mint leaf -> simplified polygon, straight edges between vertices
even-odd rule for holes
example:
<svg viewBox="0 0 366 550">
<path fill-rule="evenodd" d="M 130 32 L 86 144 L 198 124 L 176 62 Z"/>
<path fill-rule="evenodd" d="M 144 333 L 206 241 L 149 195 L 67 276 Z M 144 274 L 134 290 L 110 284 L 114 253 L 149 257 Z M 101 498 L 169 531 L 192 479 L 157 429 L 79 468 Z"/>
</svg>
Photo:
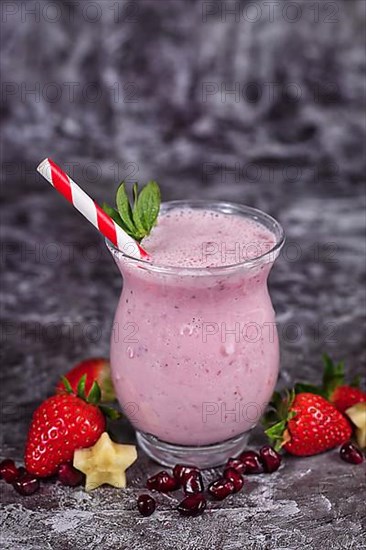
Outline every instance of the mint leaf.
<svg viewBox="0 0 366 550">
<path fill-rule="evenodd" d="M 133 185 L 133 193 L 134 203 L 138 202 L 137 201 L 138 193 L 138 184 L 136 181 Z"/>
<path fill-rule="evenodd" d="M 133 189 L 134 206 L 132 212 L 133 219 L 136 227 L 140 233 L 144 236 L 145 232 L 145 230 L 142 224 L 140 219 L 136 208 L 137 204 L 138 196 L 138 184 L 137 182 L 133 184 L 133 186 L 132 191 Z"/>
<path fill-rule="evenodd" d="M 117 210 L 104 203 L 102 208 L 106 213 L 132 237 L 139 242 L 152 231 L 151 230 L 156 223 L 160 208 L 160 203 L 161 199 L 159 185 L 154 181 L 150 181 L 139 193 L 138 184 L 134 184 L 132 190 L 134 200 L 132 208 L 124 182 L 121 183 L 116 194 L 116 202 Z"/>
<path fill-rule="evenodd" d="M 116 198 L 116 203 L 119 215 L 127 228 L 133 233 L 135 228 L 135 226 L 132 215 L 132 210 L 130 204 L 129 198 L 126 191 L 124 182 L 122 182 L 119 187 L 117 191 Z"/>
<path fill-rule="evenodd" d="M 138 196 L 134 206 L 134 214 L 136 213 L 138 218 L 148 235 L 156 222 L 159 213 L 161 197 L 160 196 L 160 190 L 158 184 L 154 181 L 150 181 L 142 190 Z"/>
<path fill-rule="evenodd" d="M 144 226 L 142 223 L 137 206 L 138 198 L 138 191 L 137 184 L 135 184 L 133 188 L 134 200 L 134 206 L 132 212 L 133 220 L 135 224 L 136 229 L 139 235 L 141 235 L 141 238 L 147 234 Z"/>
<path fill-rule="evenodd" d="M 103 203 L 102 205 L 102 209 L 126 232 L 131 236 L 133 236 L 133 232 L 130 229 L 124 222 L 119 214 L 117 210 L 112 207 L 110 207 L 107 203 Z"/>
<path fill-rule="evenodd" d="M 119 225 L 121 225 L 122 220 L 117 210 L 110 206 L 106 203 L 104 202 L 102 205 L 102 209 Z"/>
</svg>

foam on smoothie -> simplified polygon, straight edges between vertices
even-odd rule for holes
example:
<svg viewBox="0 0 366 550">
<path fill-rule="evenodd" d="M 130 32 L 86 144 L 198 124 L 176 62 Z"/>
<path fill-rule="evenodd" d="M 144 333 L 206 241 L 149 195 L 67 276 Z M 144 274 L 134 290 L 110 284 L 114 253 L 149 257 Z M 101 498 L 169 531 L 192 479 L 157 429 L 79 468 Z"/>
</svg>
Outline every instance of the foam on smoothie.
<svg viewBox="0 0 366 550">
<path fill-rule="evenodd" d="M 276 242 L 275 235 L 261 224 L 253 220 L 236 215 L 209 210 L 184 208 L 176 208 L 160 215 L 156 226 L 148 237 L 143 240 L 143 246 L 148 251 L 156 265 L 180 267 L 214 267 L 231 265 L 256 258 L 272 249 Z"/>
</svg>

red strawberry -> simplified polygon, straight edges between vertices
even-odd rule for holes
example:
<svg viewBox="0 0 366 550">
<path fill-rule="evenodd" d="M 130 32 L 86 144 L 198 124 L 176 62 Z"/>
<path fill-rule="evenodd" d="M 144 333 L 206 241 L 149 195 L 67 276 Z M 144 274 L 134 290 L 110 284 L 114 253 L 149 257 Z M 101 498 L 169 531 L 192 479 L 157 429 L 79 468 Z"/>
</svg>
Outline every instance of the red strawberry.
<svg viewBox="0 0 366 550">
<path fill-rule="evenodd" d="M 343 362 L 335 364 L 327 354 L 323 354 L 324 369 L 323 378 L 321 386 L 316 386 L 300 383 L 295 386 L 295 392 L 301 392 L 305 391 L 321 395 L 333 404 L 339 411 L 343 413 L 349 408 L 361 402 L 366 402 L 366 394 L 358 387 L 359 383 L 356 379 L 352 384 L 346 384 L 345 379 L 344 366 Z"/>
<path fill-rule="evenodd" d="M 100 398 L 100 390 L 98 384 L 94 384 L 87 397 L 85 397 L 85 376 L 80 381 L 78 387 L 78 395 L 71 393 L 60 394 L 49 398 L 42 403 L 35 411 L 28 434 L 24 460 L 27 471 L 40 477 L 46 477 L 55 474 L 61 464 L 72 461 L 75 449 L 90 447 L 94 445 L 104 431 L 106 425 L 104 415 L 97 405 Z M 68 387 L 70 393 L 72 388 Z"/>
<path fill-rule="evenodd" d="M 336 388 L 331 395 L 330 400 L 339 411 L 343 413 L 349 408 L 357 404 L 362 402 L 366 402 L 366 393 L 355 387 L 345 385 Z"/>
<path fill-rule="evenodd" d="M 90 391 L 94 382 L 97 382 L 101 390 L 101 402 L 109 402 L 115 400 L 115 395 L 110 373 L 110 364 L 108 360 L 104 358 L 90 358 L 79 363 L 68 372 L 65 376 L 69 382 L 74 393 L 76 393 L 78 384 L 81 378 L 85 374 L 86 376 L 85 391 L 87 395 Z M 62 378 L 56 386 L 56 394 L 65 393 L 65 387 Z"/>
<path fill-rule="evenodd" d="M 282 447 L 291 454 L 299 456 L 309 456 L 329 450 L 341 444 L 350 439 L 352 432 L 351 426 L 347 419 L 331 404 L 321 396 L 310 393 L 300 393 L 296 395 L 293 391 L 283 399 L 279 394 L 275 394 L 274 399 L 280 421 L 265 431 L 268 437 L 275 442 L 277 450 Z"/>
</svg>

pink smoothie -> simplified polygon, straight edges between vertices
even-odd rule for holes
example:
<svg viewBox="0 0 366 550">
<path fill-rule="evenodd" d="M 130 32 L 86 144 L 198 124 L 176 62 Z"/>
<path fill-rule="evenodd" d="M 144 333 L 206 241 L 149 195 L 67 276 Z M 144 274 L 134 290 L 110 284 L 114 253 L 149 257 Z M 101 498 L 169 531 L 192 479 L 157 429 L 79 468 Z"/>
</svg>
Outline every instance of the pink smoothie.
<svg viewBox="0 0 366 550">
<path fill-rule="evenodd" d="M 125 258 L 119 252 L 114 255 L 124 278 L 123 290 L 116 314 L 111 344 L 112 372 L 116 391 L 121 404 L 136 429 L 155 436 L 166 442 L 183 445 L 200 445 L 218 443 L 250 430 L 259 420 L 276 384 L 279 365 L 279 349 L 273 309 L 267 289 L 267 278 L 274 259 L 269 252 L 276 245 L 276 236 L 272 231 L 254 219 L 239 213 L 227 213 L 200 208 L 170 207 L 162 212 L 152 233 L 142 243 L 153 259 L 151 265 Z"/>
</svg>

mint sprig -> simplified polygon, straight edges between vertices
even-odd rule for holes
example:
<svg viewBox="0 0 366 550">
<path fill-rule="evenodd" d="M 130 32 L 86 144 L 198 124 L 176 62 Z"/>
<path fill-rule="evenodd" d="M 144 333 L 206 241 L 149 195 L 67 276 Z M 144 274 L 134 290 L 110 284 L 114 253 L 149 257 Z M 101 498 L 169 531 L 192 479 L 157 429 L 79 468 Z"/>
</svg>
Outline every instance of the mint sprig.
<svg viewBox="0 0 366 550">
<path fill-rule="evenodd" d="M 125 181 L 121 183 L 117 190 L 116 197 L 116 208 L 111 207 L 106 203 L 103 204 L 103 209 L 126 233 L 139 242 L 146 236 L 149 235 L 156 222 L 160 208 L 161 198 L 159 185 L 154 181 L 149 181 L 139 192 L 137 182 L 133 186 L 133 204 L 132 206 L 126 189 Z"/>
</svg>

